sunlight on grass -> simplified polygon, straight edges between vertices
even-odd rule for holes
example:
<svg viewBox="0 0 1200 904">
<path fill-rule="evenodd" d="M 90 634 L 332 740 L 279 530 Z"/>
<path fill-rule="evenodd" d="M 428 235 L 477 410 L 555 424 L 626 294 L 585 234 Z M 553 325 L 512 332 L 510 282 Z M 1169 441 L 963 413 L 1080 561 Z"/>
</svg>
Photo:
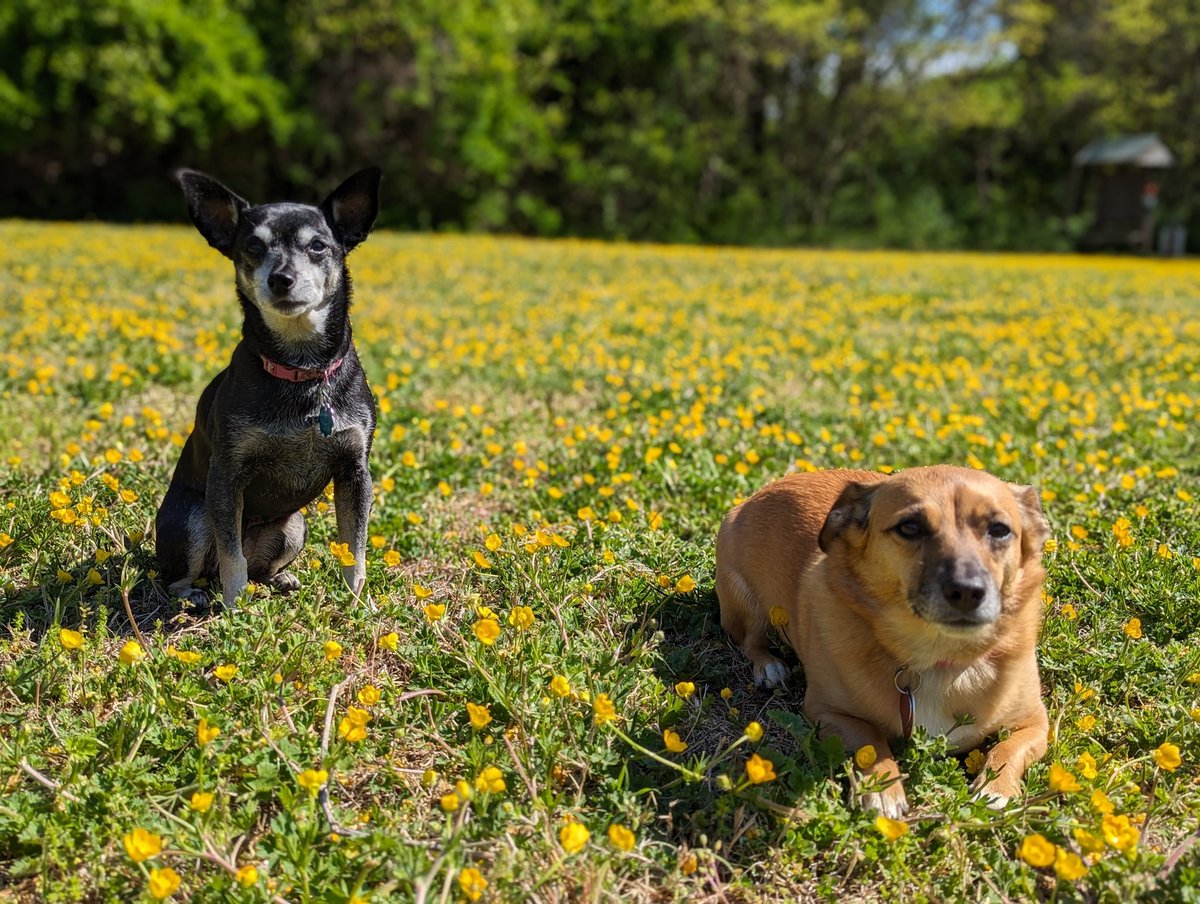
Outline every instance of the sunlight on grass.
<svg viewBox="0 0 1200 904">
<path fill-rule="evenodd" d="M 378 234 L 352 256 L 355 335 L 381 414 L 372 465 L 376 485 L 366 569 L 376 612 L 356 609 L 340 577 L 331 490 L 309 507 L 309 541 L 294 570 L 303 588 L 289 597 L 255 587 L 236 616 L 185 612 L 155 584 L 151 525 L 203 385 L 226 363 L 241 326 L 229 265 L 189 229 L 0 223 L 6 343 L 0 351 L 0 581 L 6 630 L 0 641 L 0 861 L 16 894 L 53 901 L 201 895 L 204 900 L 527 900 L 569 896 L 652 901 L 712 895 L 925 898 L 1127 898 L 1154 890 L 1169 898 L 1200 881 L 1200 860 L 1191 845 L 1200 803 L 1200 529 L 1197 520 L 1200 264 L 1080 258 L 752 251 Z M 1053 731 L 1049 754 L 1027 774 L 1026 799 L 995 813 L 967 792 L 980 755 L 947 756 L 944 742 L 917 737 L 899 753 L 913 813 L 902 823 L 852 809 L 844 786 L 854 752 L 817 740 L 801 714 L 802 674 L 775 696 L 752 689 L 748 666 L 721 635 L 712 584 L 714 533 L 728 507 L 787 470 L 848 466 L 887 470 L 935 462 L 963 463 L 1039 487 L 1055 536 L 1047 546 L 1046 622 L 1039 656 Z"/>
</svg>

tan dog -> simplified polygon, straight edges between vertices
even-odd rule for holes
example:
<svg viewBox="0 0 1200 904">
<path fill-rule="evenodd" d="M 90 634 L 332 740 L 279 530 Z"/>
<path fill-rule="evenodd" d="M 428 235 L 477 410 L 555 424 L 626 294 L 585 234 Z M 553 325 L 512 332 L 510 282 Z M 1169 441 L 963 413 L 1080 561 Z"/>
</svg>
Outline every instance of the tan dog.
<svg viewBox="0 0 1200 904">
<path fill-rule="evenodd" d="M 1040 553 L 1050 531 L 1035 488 L 1006 483 L 986 473 L 952 466 L 914 468 L 891 475 L 845 469 L 787 476 L 761 490 L 729 513 L 718 534 L 716 583 L 723 627 L 751 660 L 756 685 L 774 687 L 787 678 L 787 667 L 769 652 L 769 627 L 775 620 L 799 656 L 807 681 L 805 711 L 823 734 L 837 734 L 850 752 L 872 744 L 878 757 L 865 773 L 874 778 L 863 797 L 863 804 L 894 818 L 907 811 L 907 799 L 887 739 L 908 735 L 916 725 L 932 735 L 946 735 L 953 749 L 968 751 L 1003 728 L 1010 732 L 986 757 L 986 770 L 996 775 L 978 790 L 1000 804 L 1018 794 L 1025 769 L 1045 753 L 1049 729 L 1034 651 L 1042 614 Z"/>
</svg>

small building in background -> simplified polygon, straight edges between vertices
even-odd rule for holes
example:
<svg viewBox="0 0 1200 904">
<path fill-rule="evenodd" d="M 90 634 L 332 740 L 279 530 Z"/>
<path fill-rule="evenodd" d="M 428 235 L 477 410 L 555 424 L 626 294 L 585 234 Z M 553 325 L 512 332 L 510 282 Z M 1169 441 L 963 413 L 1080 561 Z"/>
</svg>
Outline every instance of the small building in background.
<svg viewBox="0 0 1200 904">
<path fill-rule="evenodd" d="M 1112 249 L 1135 250 L 1148 253 L 1154 250 L 1160 180 L 1164 172 L 1175 164 L 1175 157 L 1156 133 L 1145 133 L 1119 136 L 1092 141 L 1074 155 L 1077 184 L 1076 197 L 1084 199 L 1079 207 L 1092 209 L 1092 222 L 1080 241 L 1080 248 L 1088 250 Z M 1184 236 L 1173 235 L 1183 227 L 1175 227 L 1164 231 L 1165 247 L 1159 248 L 1166 253 L 1181 253 Z"/>
</svg>

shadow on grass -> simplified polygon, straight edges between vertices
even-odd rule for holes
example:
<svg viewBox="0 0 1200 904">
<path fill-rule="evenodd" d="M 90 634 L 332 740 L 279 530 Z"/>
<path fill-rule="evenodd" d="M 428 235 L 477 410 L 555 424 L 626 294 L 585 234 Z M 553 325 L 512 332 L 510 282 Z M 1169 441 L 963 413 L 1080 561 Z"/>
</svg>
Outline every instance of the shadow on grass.
<svg viewBox="0 0 1200 904">
<path fill-rule="evenodd" d="M 771 691 L 754 687 L 749 661 L 722 631 L 716 592 L 710 587 L 691 593 L 660 597 L 647 610 L 661 635 L 655 646 L 654 672 L 674 696 L 678 682 L 692 682 L 695 692 L 669 709 L 663 725 L 643 725 L 633 739 L 669 761 L 705 775 L 703 779 L 690 779 L 682 772 L 641 757 L 631 762 L 630 784 L 639 793 L 652 795 L 669 839 L 684 849 L 710 847 L 714 838 L 721 839 L 719 871 L 726 882 L 737 874 L 752 876 L 784 846 L 795 831 L 811 836 L 824 813 L 843 812 L 845 753 L 837 738 L 821 740 L 801 712 L 806 682 L 797 668 L 783 688 Z M 777 778 L 761 785 L 749 785 L 744 765 L 754 753 L 772 762 Z M 674 755 L 665 751 L 661 730 L 670 727 L 688 744 L 686 751 Z M 811 890 L 812 878 L 803 869 L 784 883 L 796 894 Z M 742 737 L 749 722 L 758 722 L 765 731 L 760 743 Z M 774 652 L 794 667 L 798 661 L 789 647 Z"/>
<path fill-rule="evenodd" d="M 37 642 L 54 626 L 94 633 L 102 620 L 107 633 L 131 638 L 136 633 L 130 623 L 129 612 L 143 632 L 150 632 L 161 622 L 161 633 L 170 634 L 211 614 L 212 608 L 188 606 L 184 600 L 170 593 L 156 580 L 150 577 L 158 565 L 149 544 L 136 544 L 124 555 L 115 555 L 105 562 L 98 562 L 93 558 L 83 559 L 60 568 L 51 580 L 8 587 L 0 601 L 0 629 L 28 632 L 30 639 Z M 128 614 L 122 590 L 123 585 L 129 585 Z"/>
</svg>

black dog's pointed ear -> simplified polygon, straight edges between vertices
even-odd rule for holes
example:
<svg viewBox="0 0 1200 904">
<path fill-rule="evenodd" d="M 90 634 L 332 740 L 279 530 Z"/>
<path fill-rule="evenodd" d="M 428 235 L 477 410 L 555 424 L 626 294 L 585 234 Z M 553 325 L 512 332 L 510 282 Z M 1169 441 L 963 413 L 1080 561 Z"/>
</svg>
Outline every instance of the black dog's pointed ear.
<svg viewBox="0 0 1200 904">
<path fill-rule="evenodd" d="M 218 181 L 202 173 L 182 168 L 174 174 L 183 189 L 192 221 L 211 246 L 230 258 L 240 214 L 249 206 L 248 202 L 232 192 Z"/>
<path fill-rule="evenodd" d="M 835 542 L 843 538 L 853 543 L 861 536 L 867 525 L 871 498 L 878 484 L 854 482 L 844 488 L 827 516 L 818 538 L 818 545 L 822 552 L 828 554 Z"/>
<path fill-rule="evenodd" d="M 360 171 L 349 177 L 323 201 L 320 207 L 329 225 L 347 253 L 367 238 L 378 213 L 381 170 L 377 167 L 371 167 Z"/>
<path fill-rule="evenodd" d="M 1045 543 L 1052 532 L 1041 503 L 1040 492 L 1033 486 L 1010 483 L 1009 486 L 1020 508 L 1022 527 L 1021 533 L 1022 561 L 1028 561 L 1039 556 Z"/>
</svg>

